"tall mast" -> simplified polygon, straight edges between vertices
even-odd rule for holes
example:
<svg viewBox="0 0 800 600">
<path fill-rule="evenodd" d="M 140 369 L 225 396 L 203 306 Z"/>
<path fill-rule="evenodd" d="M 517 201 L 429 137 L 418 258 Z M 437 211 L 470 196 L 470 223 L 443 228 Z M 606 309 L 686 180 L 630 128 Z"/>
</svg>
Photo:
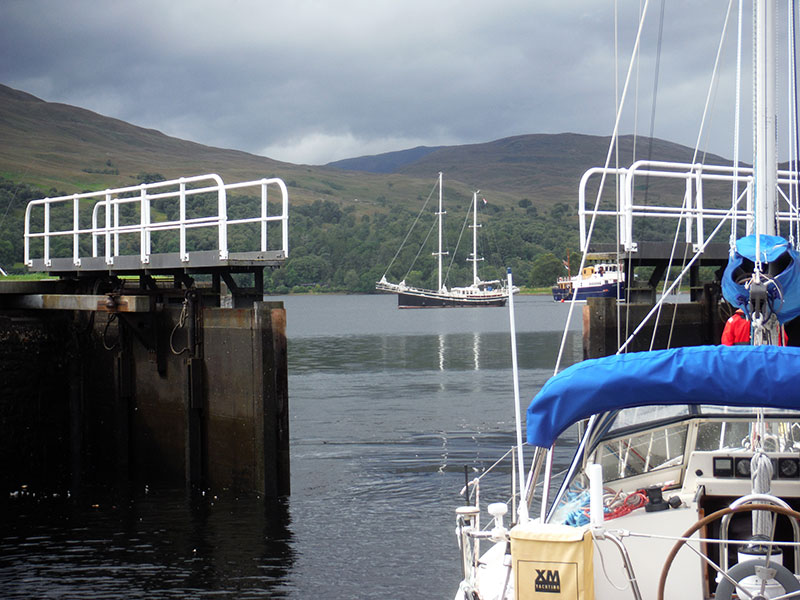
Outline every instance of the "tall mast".
<svg viewBox="0 0 800 600">
<path fill-rule="evenodd" d="M 442 290 L 442 258 L 443 254 L 442 249 L 442 233 L 443 229 L 442 227 L 443 215 L 446 214 L 443 210 L 443 198 L 442 183 L 443 177 L 442 172 L 439 172 L 439 202 L 437 215 L 438 219 L 438 252 L 436 253 L 438 258 L 438 284 L 437 291 Z"/>
<path fill-rule="evenodd" d="M 480 190 L 476 190 L 473 195 L 473 224 L 471 227 L 473 230 L 473 251 L 469 260 L 471 260 L 473 264 L 473 285 L 477 285 L 480 281 L 477 272 L 477 265 L 478 261 L 483 259 L 477 257 L 477 230 L 480 226 L 477 221 L 477 196 Z"/>
<path fill-rule="evenodd" d="M 775 213 L 776 208 L 777 155 L 776 112 L 776 64 L 774 3 L 768 0 L 756 0 L 753 5 L 756 12 L 756 42 L 755 133 L 755 142 L 756 218 L 756 234 L 776 235 Z"/>
<path fill-rule="evenodd" d="M 776 21 L 774 0 L 754 0 L 755 20 L 755 112 L 754 155 L 756 241 L 754 275 L 750 288 L 751 299 L 758 289 L 757 297 L 765 301 L 767 289 L 762 281 L 762 265 L 761 234 L 776 235 L 778 230 L 776 221 L 777 201 L 777 130 L 776 107 L 776 49 L 775 45 Z M 779 344 L 781 330 L 773 314 L 767 321 L 760 308 L 753 308 L 752 344 L 757 345 L 768 343 Z M 769 533 L 764 519 L 753 516 L 753 533 Z"/>
</svg>

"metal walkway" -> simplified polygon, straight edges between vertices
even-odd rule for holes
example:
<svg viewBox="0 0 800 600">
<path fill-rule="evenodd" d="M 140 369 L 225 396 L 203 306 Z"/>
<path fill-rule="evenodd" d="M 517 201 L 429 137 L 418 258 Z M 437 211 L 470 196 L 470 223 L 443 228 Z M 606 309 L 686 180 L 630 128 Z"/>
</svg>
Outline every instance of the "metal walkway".
<svg viewBox="0 0 800 600">
<path fill-rule="evenodd" d="M 579 200 L 580 249 L 585 252 L 589 247 L 587 221 L 599 217 L 612 217 L 618 220 L 620 247 L 627 252 L 637 253 L 638 245 L 634 231 L 634 218 L 654 218 L 678 220 L 685 231 L 685 244 L 692 246 L 692 252 L 703 252 L 712 241 L 713 233 L 706 235 L 710 228 L 720 229 L 722 224 L 727 223 L 731 244 L 738 236 L 733 233 L 742 228 L 741 235 L 749 235 L 754 226 L 755 216 L 753 206 L 755 187 L 755 176 L 752 168 L 639 160 L 628 168 L 593 168 L 585 172 L 580 183 Z M 799 209 L 796 194 L 798 183 L 796 171 L 778 170 L 775 194 L 781 201 L 781 209 L 775 215 L 782 230 L 777 233 L 793 241 L 799 236 L 796 225 Z M 604 201 L 588 206 L 586 198 L 588 181 L 599 178 L 603 179 L 619 178 L 619 200 L 615 207 L 609 205 L 615 200 L 609 194 Z M 635 182 L 643 180 L 645 191 L 649 181 L 677 182 L 677 189 L 653 188 L 654 202 L 637 202 Z M 717 196 L 715 206 L 709 206 L 706 189 L 716 186 Z M 675 200 L 671 205 L 658 201 L 662 194 Z M 723 234 L 717 241 L 729 241 Z M 730 198 L 726 206 L 721 198 Z"/>
<path fill-rule="evenodd" d="M 226 185 L 218 175 L 211 174 L 95 192 L 35 200 L 28 204 L 25 217 L 24 244 L 24 261 L 29 270 L 59 274 L 134 274 L 139 273 L 245 271 L 282 264 L 288 256 L 288 192 L 283 180 L 272 178 Z M 281 193 L 277 201 L 269 197 L 270 188 Z"/>
<path fill-rule="evenodd" d="M 626 270 L 627 298 L 632 301 L 643 298 L 655 302 L 655 287 L 670 265 L 683 268 L 687 259 L 691 259 L 688 266 L 692 301 L 698 300 L 706 287 L 700 283 L 700 266 L 723 268 L 727 263 L 734 240 L 743 235 L 750 234 L 754 227 L 753 199 L 756 187 L 753 168 L 654 161 L 637 161 L 627 168 L 593 168 L 585 172 L 580 183 L 578 208 L 581 250 L 591 259 L 619 260 Z M 780 227 L 780 234 L 793 242 L 800 237 L 797 227 L 797 173 L 779 169 L 775 195 L 781 200 L 781 209 L 775 215 Z M 595 220 L 598 224 L 602 220 L 607 233 L 615 227 L 619 233 L 619 244 L 598 242 L 589 239 L 588 223 Z M 646 219 L 672 219 L 674 236 L 648 240 L 640 239 L 660 234 L 647 226 Z M 634 269 L 641 266 L 655 267 L 646 285 L 637 289 L 634 284 Z M 613 193 L 600 194 L 598 190 L 606 180 L 618 179 L 618 200 Z M 595 198 L 587 205 L 590 180 Z"/>
</svg>

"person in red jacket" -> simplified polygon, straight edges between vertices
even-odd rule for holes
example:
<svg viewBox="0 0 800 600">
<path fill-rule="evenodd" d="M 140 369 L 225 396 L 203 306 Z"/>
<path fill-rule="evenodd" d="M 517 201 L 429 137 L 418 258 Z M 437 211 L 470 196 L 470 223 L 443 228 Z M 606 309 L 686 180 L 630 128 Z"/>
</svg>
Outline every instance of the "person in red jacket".
<svg viewBox="0 0 800 600">
<path fill-rule="evenodd" d="M 751 335 L 751 326 L 750 321 L 746 319 L 742 309 L 737 309 L 735 313 L 727 320 L 722 334 L 721 343 L 728 346 L 744 344 L 749 344 Z"/>
<path fill-rule="evenodd" d="M 721 343 L 728 346 L 737 345 L 749 345 L 751 338 L 751 322 L 746 318 L 742 309 L 737 309 L 735 313 L 727 320 L 722 334 Z M 788 342 L 786 332 L 781 329 L 779 346 L 786 346 Z"/>
</svg>

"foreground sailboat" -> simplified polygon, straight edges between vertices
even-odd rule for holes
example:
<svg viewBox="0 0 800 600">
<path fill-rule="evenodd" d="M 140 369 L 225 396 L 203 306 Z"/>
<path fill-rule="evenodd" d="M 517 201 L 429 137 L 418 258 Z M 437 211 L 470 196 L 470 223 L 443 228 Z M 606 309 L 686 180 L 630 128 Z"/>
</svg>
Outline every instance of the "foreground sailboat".
<svg viewBox="0 0 800 600">
<path fill-rule="evenodd" d="M 443 201 L 442 175 L 440 171 L 438 180 L 439 198 L 437 215 L 438 227 L 438 251 L 434 254 L 437 258 L 438 285 L 436 291 L 407 285 L 404 279 L 396 284 L 388 281 L 385 273 L 376 286 L 377 290 L 397 294 L 399 308 L 436 308 L 459 307 L 505 307 L 509 294 L 509 289 L 503 286 L 499 280 L 483 281 L 478 276 L 477 263 L 483 260 L 477 256 L 477 231 L 480 226 L 477 221 L 478 203 L 478 192 L 474 191 L 472 204 L 473 218 L 472 231 L 473 250 L 468 259 L 473 265 L 473 283 L 468 286 L 447 288 L 443 282 L 443 270 L 442 257 L 448 253 L 442 250 Z"/>
<path fill-rule="evenodd" d="M 756 88 L 754 169 L 651 162 L 620 169 L 601 167 L 597 172 L 619 176 L 624 192 L 616 216 L 623 220 L 621 245 L 634 246 L 627 216 L 641 208 L 632 201 L 634 171 L 646 170 L 649 177 L 686 177 L 687 191 L 680 217 L 697 225 L 693 232 L 699 253 L 725 223 L 746 229 L 746 235 L 734 243 L 721 286 L 727 302 L 743 311 L 751 324 L 751 345 L 686 347 L 625 354 L 626 341 L 616 355 L 581 362 L 555 374 L 528 405 L 525 426 L 527 445 L 534 448 L 530 467 L 524 460 L 523 428 L 518 417 L 512 500 L 488 504 L 489 524 L 482 527 L 479 501 L 489 494 L 480 487 L 482 476 L 469 482 L 464 491 L 470 502 L 455 511 L 463 577 L 456 595 L 458 600 L 495 599 L 717 599 L 746 598 L 756 600 L 800 597 L 800 348 L 779 346 L 782 326 L 800 315 L 800 265 L 796 250 L 798 173 L 777 170 L 775 135 L 773 2 L 755 1 Z M 689 193 L 711 179 L 745 187 L 743 196 L 733 193 L 731 210 L 712 212 Z M 559 435 L 577 425 L 580 436 L 568 469 L 557 477 L 553 474 L 554 445 Z M 716 228 L 704 238 L 703 219 L 715 214 Z M 754 201 L 754 209 L 738 207 L 744 196 Z M 582 214 L 595 218 L 598 205 Z M 789 210 L 780 210 L 778 200 L 789 202 Z M 516 357 L 512 314 L 512 357 Z M 678 280 L 663 290 L 666 298 Z M 786 229 L 793 243 L 779 236 Z M 511 527 L 503 521 L 510 508 Z"/>
</svg>

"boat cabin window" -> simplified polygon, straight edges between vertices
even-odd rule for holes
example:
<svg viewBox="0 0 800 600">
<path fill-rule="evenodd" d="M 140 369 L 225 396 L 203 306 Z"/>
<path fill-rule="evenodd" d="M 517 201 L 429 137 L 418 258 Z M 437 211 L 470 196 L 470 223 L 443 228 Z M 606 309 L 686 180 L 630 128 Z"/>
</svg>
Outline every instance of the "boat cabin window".
<svg viewBox="0 0 800 600">
<path fill-rule="evenodd" d="M 597 447 L 592 461 L 602 465 L 603 481 L 610 484 L 607 490 L 624 489 L 626 485 L 618 486 L 612 482 L 664 470 L 665 480 L 674 480 L 683 463 L 689 425 L 687 421 L 632 434 L 604 440 Z M 589 500 L 588 481 L 582 471 L 570 483 L 567 491 L 562 497 L 550 522 L 567 524 L 574 526 L 583 525 L 589 522 Z M 653 483 L 637 478 L 632 480 L 630 492 Z"/>
<path fill-rule="evenodd" d="M 602 467 L 604 481 L 611 481 L 651 472 L 662 468 L 680 466 L 683 461 L 688 429 L 688 423 L 679 423 L 664 427 L 650 430 L 640 433 L 604 441 L 599 444 L 596 451 L 596 460 Z"/>
<path fill-rule="evenodd" d="M 728 450 L 750 450 L 753 446 L 753 440 L 758 436 L 756 420 L 712 420 L 701 422 L 698 427 L 696 449 L 701 451 Z M 768 452 L 785 452 L 800 451 L 800 422 L 794 421 L 765 419 L 763 445 L 764 449 Z"/>
<path fill-rule="evenodd" d="M 652 423 L 663 420 L 669 420 L 679 417 L 689 415 L 689 407 L 686 405 L 660 405 L 658 406 L 646 406 L 631 408 L 620 410 L 610 428 L 611 432 L 624 428 L 635 426 L 644 426 L 648 423 Z"/>
</svg>

